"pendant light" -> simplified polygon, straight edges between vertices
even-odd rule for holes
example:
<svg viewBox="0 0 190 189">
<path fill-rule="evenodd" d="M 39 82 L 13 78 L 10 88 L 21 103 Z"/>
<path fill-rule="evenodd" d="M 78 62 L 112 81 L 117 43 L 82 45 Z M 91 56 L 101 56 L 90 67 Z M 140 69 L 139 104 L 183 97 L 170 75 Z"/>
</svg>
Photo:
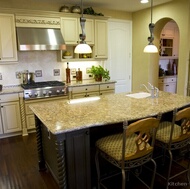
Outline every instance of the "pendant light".
<svg viewBox="0 0 190 189">
<path fill-rule="evenodd" d="M 142 4 L 147 3 L 150 1 L 148 0 L 142 0 L 140 1 Z"/>
<path fill-rule="evenodd" d="M 157 47 L 153 44 L 154 36 L 153 34 L 155 25 L 156 24 L 152 23 L 152 14 L 153 4 L 153 0 L 151 0 L 151 23 L 149 24 L 150 36 L 151 37 L 148 37 L 149 44 L 144 48 L 144 52 L 147 53 L 157 53 L 158 51 Z"/>
<path fill-rule="evenodd" d="M 79 35 L 80 40 L 79 44 L 75 47 L 74 53 L 81 54 L 85 54 L 92 53 L 92 51 L 91 47 L 87 44 L 86 45 L 85 38 L 86 40 L 85 28 L 85 24 L 86 20 L 83 16 L 83 4 L 82 0 L 81 1 L 81 6 L 82 16 L 80 18 L 80 23 L 82 32 L 83 33 Z"/>
</svg>

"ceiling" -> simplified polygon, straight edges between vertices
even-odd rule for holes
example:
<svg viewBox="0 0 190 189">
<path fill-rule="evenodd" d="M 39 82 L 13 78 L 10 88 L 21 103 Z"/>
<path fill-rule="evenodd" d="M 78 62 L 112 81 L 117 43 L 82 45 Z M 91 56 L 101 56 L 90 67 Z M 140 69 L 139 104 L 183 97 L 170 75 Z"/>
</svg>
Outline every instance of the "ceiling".
<svg viewBox="0 0 190 189">
<path fill-rule="evenodd" d="M 150 7 L 150 1 L 150 0 L 149 1 L 149 3 L 145 4 L 141 4 L 140 1 L 141 0 L 83 0 L 83 6 L 86 7 L 99 8 L 115 10 L 125 11 L 129 12 L 133 12 L 144 9 Z M 53 0 L 55 2 L 63 2 L 63 5 L 81 5 L 81 0 Z M 153 6 L 163 4 L 174 0 L 153 0 Z M 40 1 L 47 1 L 51 2 L 52 0 L 37 0 Z"/>
</svg>

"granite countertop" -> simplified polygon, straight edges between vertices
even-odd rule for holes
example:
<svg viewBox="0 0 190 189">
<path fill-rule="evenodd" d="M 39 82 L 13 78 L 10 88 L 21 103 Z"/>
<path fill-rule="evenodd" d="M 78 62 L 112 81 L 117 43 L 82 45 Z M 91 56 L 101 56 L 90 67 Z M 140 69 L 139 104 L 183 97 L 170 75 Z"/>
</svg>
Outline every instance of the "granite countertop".
<svg viewBox="0 0 190 189">
<path fill-rule="evenodd" d="M 8 86 L 3 86 L 3 88 L 1 92 L 0 90 L 0 95 L 6 94 L 15 93 L 23 92 L 24 91 L 22 87 L 19 85 L 12 85 Z"/>
<path fill-rule="evenodd" d="M 85 102 L 74 104 L 69 104 L 69 101 L 65 100 L 62 100 L 58 102 L 49 102 L 41 104 L 31 105 L 30 107 L 34 113 L 44 124 L 48 129 L 48 130 L 54 134 L 58 134 L 95 126 L 99 126 L 109 124 L 117 123 L 121 122 L 125 120 L 133 120 L 144 117 L 153 115 L 157 115 L 159 112 L 164 113 L 172 110 L 176 107 L 177 108 L 190 104 L 190 97 L 187 97 L 179 95 L 160 91 L 158 98 L 142 98 L 138 99 L 126 96 L 126 93 L 114 94 L 107 95 L 101 96 L 99 100 L 89 102 Z"/>
<path fill-rule="evenodd" d="M 83 81 L 79 83 L 80 82 L 72 81 L 71 83 L 67 83 L 65 84 L 69 87 L 72 87 L 85 86 L 90 85 L 95 85 L 104 84 L 115 83 L 117 82 L 112 80 L 106 81 L 104 81 L 98 82 L 94 80 L 83 80 Z"/>
</svg>

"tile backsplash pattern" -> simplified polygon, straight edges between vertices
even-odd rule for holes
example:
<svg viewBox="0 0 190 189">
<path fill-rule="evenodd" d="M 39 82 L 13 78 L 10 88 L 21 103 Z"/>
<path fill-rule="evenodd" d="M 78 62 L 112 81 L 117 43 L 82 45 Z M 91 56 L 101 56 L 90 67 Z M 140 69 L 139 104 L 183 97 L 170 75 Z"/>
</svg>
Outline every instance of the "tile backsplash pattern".
<svg viewBox="0 0 190 189">
<path fill-rule="evenodd" d="M 57 51 L 36 51 L 20 52 L 19 50 L 18 54 L 18 58 L 19 62 L 17 63 L 10 64 L 8 63 L 0 64 L 0 72 L 2 75 L 2 80 L 0 80 L 0 84 L 3 84 L 4 86 L 15 85 L 19 85 L 22 83 L 22 79 L 16 78 L 16 72 L 24 72 L 22 71 L 27 70 L 30 72 L 34 72 L 34 74 L 36 70 L 42 70 L 42 77 L 35 77 L 35 82 L 55 80 L 64 81 L 65 81 L 66 73 L 65 71 L 67 64 L 66 62 L 57 62 Z M 99 62 L 95 61 L 88 61 L 90 62 L 84 61 L 86 62 L 69 62 L 69 66 L 72 70 L 74 67 L 77 71 L 79 67 L 82 72 L 83 72 L 83 79 L 90 79 L 87 73 L 86 72 L 86 68 L 93 66 L 91 65 L 96 65 L 100 64 Z M 60 70 L 60 74 L 54 74 L 54 70 Z M 72 78 L 71 78 L 71 80 L 76 80 Z"/>
</svg>

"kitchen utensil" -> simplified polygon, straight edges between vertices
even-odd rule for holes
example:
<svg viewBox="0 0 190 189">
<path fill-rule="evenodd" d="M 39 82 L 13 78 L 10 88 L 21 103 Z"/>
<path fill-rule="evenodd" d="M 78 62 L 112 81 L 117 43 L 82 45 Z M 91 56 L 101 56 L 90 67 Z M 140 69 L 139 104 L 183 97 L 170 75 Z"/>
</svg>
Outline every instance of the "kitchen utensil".
<svg viewBox="0 0 190 189">
<path fill-rule="evenodd" d="M 3 85 L 0 84 L 0 93 L 2 91 Z"/>
<path fill-rule="evenodd" d="M 24 84 L 30 84 L 36 82 L 34 81 L 35 75 L 35 73 L 26 71 L 27 72 L 23 72 L 21 75 L 23 85 Z"/>
</svg>

